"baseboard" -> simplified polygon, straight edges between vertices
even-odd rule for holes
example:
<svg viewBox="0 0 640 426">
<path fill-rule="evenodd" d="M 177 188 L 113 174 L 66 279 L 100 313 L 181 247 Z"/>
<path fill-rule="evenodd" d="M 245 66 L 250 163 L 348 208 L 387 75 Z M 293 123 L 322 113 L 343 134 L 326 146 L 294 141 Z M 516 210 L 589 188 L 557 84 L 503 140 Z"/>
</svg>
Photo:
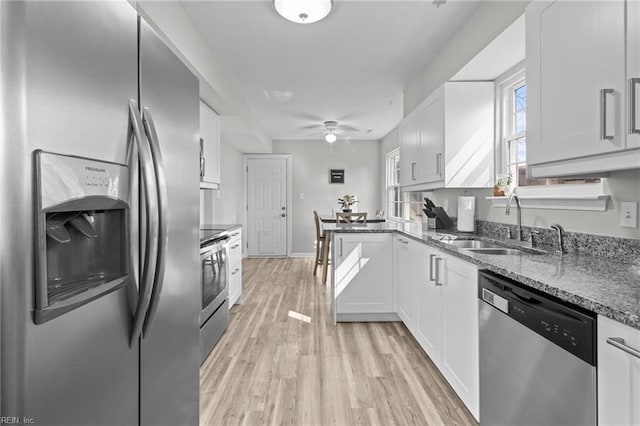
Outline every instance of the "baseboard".
<svg viewBox="0 0 640 426">
<path fill-rule="evenodd" d="M 343 314 L 337 313 L 337 322 L 393 322 L 402 321 L 396 313 L 341 313 Z"/>
<path fill-rule="evenodd" d="M 315 253 L 292 253 L 288 256 L 290 257 L 295 258 L 313 258 L 315 257 Z"/>
</svg>

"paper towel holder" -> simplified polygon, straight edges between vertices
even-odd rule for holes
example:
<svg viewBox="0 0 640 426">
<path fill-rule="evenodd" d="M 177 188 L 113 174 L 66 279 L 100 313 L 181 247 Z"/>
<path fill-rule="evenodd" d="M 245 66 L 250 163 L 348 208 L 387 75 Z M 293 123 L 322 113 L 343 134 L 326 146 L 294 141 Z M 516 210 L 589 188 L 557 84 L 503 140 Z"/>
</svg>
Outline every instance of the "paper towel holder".
<svg viewBox="0 0 640 426">
<path fill-rule="evenodd" d="M 458 231 L 465 232 L 475 232 L 475 196 L 459 196 L 458 199 L 458 208 L 457 227 Z"/>
</svg>

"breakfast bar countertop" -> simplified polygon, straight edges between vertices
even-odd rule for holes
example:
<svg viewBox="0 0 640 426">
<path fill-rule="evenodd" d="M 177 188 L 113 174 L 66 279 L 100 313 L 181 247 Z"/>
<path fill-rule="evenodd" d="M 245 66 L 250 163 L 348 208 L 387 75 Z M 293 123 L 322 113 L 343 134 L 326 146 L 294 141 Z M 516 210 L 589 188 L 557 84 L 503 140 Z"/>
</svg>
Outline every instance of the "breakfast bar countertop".
<svg viewBox="0 0 640 426">
<path fill-rule="evenodd" d="M 577 305 L 640 330 L 640 264 L 622 262 L 598 256 L 571 254 L 535 254 L 524 251 L 517 255 L 497 255 L 472 252 L 457 247 L 442 241 L 450 239 L 476 239 L 497 242 L 508 247 L 511 242 L 503 240 L 494 240 L 471 233 L 429 231 L 423 232 L 420 225 L 388 221 L 384 223 L 358 224 L 324 224 L 324 231 L 331 233 L 385 232 L 398 233 L 415 240 L 437 248 L 443 252 L 477 265 L 480 269 L 486 269 L 563 300 Z"/>
</svg>

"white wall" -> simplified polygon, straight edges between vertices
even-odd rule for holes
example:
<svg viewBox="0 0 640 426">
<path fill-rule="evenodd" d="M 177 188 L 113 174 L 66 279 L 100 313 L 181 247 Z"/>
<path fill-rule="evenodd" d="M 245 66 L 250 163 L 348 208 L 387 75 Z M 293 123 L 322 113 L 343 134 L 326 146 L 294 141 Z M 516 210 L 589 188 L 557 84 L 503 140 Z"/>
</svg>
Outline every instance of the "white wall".
<svg viewBox="0 0 640 426">
<path fill-rule="evenodd" d="M 242 222 L 243 192 L 243 154 L 229 143 L 222 140 L 221 145 L 221 185 L 219 190 L 200 190 L 200 224 L 238 224 Z"/>
<path fill-rule="evenodd" d="M 384 209 L 379 188 L 381 171 L 380 166 L 380 141 L 338 141 L 331 145 L 323 141 L 292 141 L 274 140 L 274 154 L 292 154 L 292 205 L 290 211 L 292 223 L 292 251 L 294 255 L 314 253 L 315 230 L 312 211 L 316 210 L 321 214 L 330 214 L 332 209 L 338 210 L 337 198 L 349 193 L 357 196 L 359 203 L 356 207 L 357 211 L 367 212 L 373 216 L 376 210 Z M 345 169 L 345 184 L 329 184 L 329 169 Z M 300 200 L 300 192 L 304 198 Z"/>
</svg>

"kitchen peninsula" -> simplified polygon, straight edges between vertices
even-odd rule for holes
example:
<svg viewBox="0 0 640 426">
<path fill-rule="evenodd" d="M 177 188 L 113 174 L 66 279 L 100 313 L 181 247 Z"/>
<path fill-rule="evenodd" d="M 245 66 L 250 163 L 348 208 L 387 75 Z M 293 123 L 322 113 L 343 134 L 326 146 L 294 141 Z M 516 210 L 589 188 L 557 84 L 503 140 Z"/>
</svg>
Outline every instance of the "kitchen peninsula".
<svg viewBox="0 0 640 426">
<path fill-rule="evenodd" d="M 511 246 L 511 240 L 494 240 L 490 235 L 455 232 L 423 232 L 419 224 L 388 221 L 384 223 L 366 224 L 326 224 L 323 229 L 331 234 L 334 258 L 339 257 L 340 237 L 373 234 L 389 234 L 402 244 L 406 240 L 420 243 L 437 251 L 502 275 L 565 301 L 572 303 L 640 330 L 640 267 L 627 259 L 605 258 L 598 251 L 597 256 L 570 253 L 562 255 L 524 251 L 516 255 L 497 255 L 470 252 L 448 243 L 452 240 L 471 240 L 496 241 L 505 246 Z M 336 282 L 335 272 L 341 262 L 337 261 L 333 273 L 333 286 Z M 630 252 L 628 258 L 637 257 L 637 253 Z M 620 251 L 628 251 L 621 246 Z M 394 264 L 396 272 L 399 266 Z"/>
</svg>

